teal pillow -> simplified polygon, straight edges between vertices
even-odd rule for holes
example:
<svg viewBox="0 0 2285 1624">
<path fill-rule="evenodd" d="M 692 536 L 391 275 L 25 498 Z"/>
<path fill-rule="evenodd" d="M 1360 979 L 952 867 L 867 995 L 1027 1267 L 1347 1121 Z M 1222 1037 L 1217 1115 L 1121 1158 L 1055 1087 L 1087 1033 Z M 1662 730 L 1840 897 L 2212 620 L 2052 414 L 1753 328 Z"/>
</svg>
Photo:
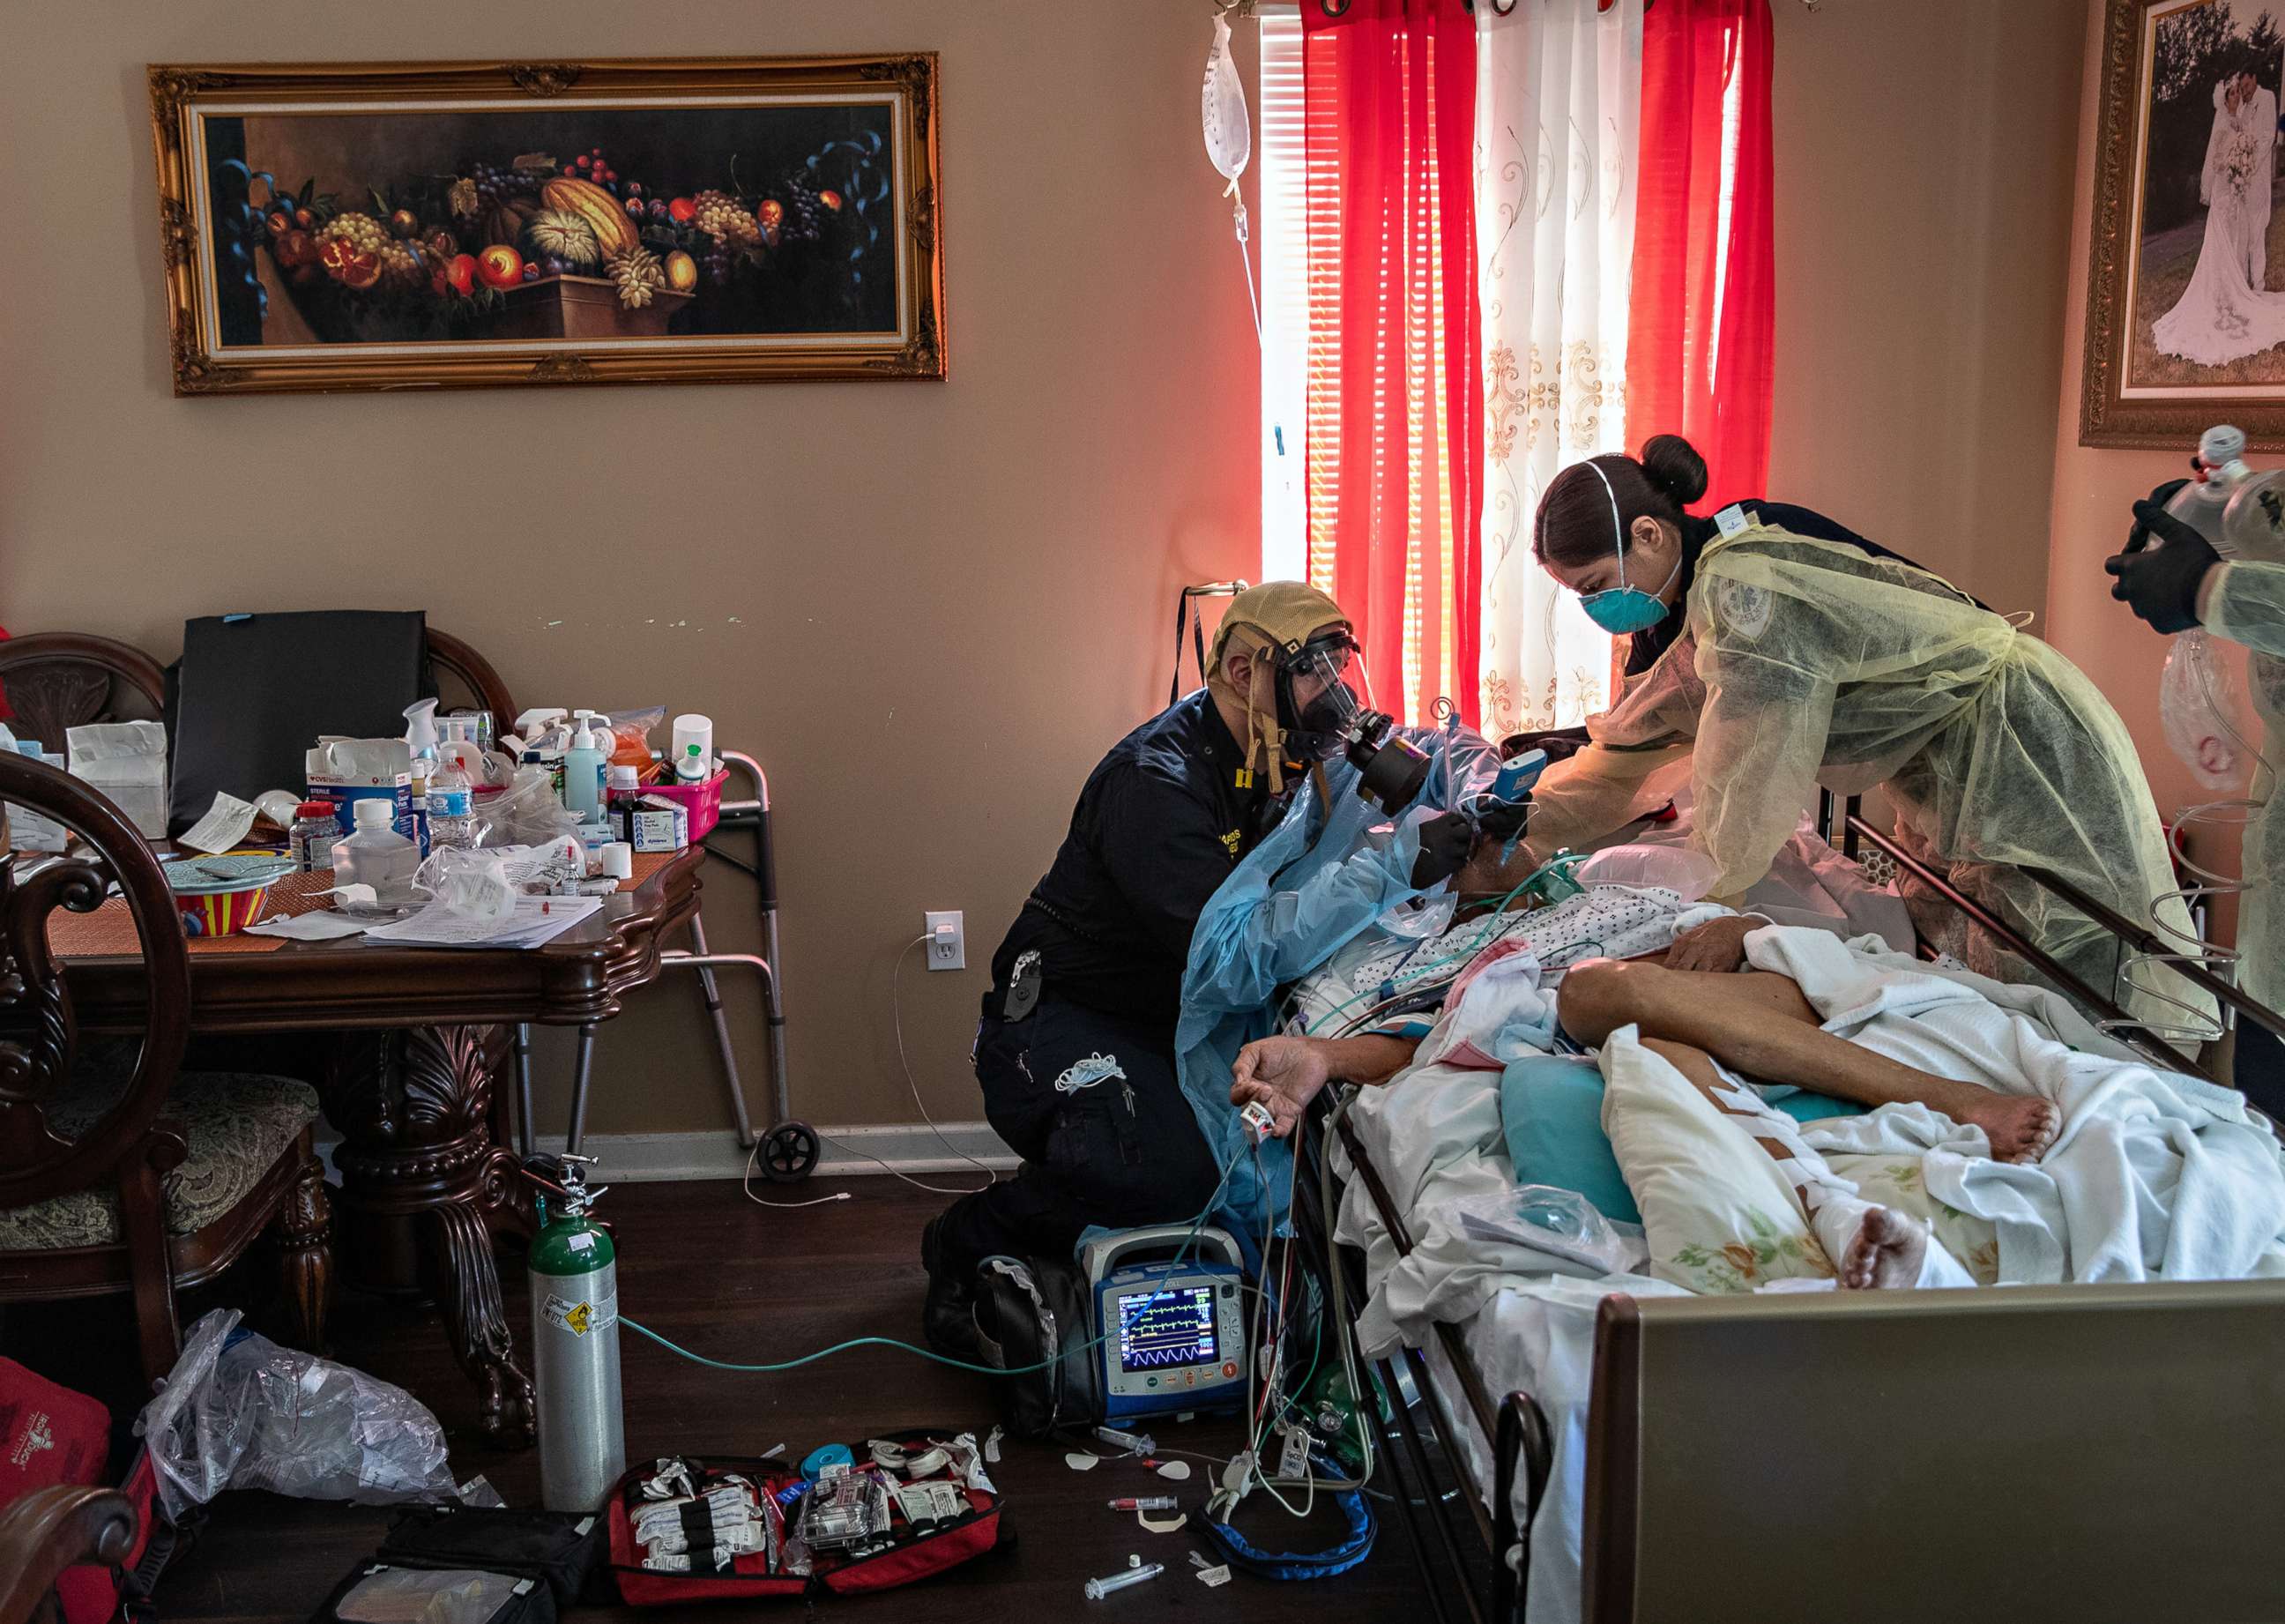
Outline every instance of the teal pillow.
<svg viewBox="0 0 2285 1624">
<path fill-rule="evenodd" d="M 1501 1106 L 1504 1134 L 1518 1183 L 1552 1186 L 1578 1192 L 1607 1219 L 1640 1225 L 1640 1213 L 1599 1122 L 1604 1081 L 1592 1060 L 1547 1055 L 1529 1057 L 1510 1064 L 1501 1079 Z"/>
<path fill-rule="evenodd" d="M 1599 1122 L 1604 1081 L 1591 1059 L 1536 1055 L 1511 1064 L 1502 1077 L 1501 1108 L 1507 1148 L 1519 1183 L 1549 1185 L 1578 1192 L 1608 1219 L 1638 1225 L 1643 1220 Z M 1864 1107 L 1827 1096 L 1796 1091 L 1770 1102 L 1799 1123 L 1864 1113 Z"/>
</svg>

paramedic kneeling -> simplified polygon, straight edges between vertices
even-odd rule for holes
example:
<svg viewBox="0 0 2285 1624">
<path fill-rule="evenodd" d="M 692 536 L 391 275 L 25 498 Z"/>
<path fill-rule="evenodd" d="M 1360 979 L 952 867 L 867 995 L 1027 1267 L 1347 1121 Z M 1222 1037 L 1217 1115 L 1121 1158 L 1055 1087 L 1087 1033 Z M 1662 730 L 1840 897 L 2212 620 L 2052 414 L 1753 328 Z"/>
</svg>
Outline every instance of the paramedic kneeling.
<svg viewBox="0 0 2285 1624">
<path fill-rule="evenodd" d="M 1017 1174 L 959 1199 L 923 1229 L 922 1258 L 930 1275 L 923 1330 L 939 1351 L 973 1357 L 972 1289 L 977 1265 L 988 1255 L 1068 1256 L 1087 1227 L 1124 1228 L 1193 1219 L 1214 1195 L 1220 1173 L 1177 1079 L 1174 1036 L 1191 934 L 1203 909 L 1241 858 L 1277 825 L 1309 765 L 1339 748 L 1338 699 L 1355 646 L 1347 616 L 1328 595 L 1290 581 L 1252 587 L 1233 599 L 1213 645 L 1207 686 L 1179 701 L 1117 744 L 1088 778 L 1061 848 L 995 954 L 973 1057 L 990 1126 L 1024 1160 Z M 1472 833 L 1464 818 L 1450 814 L 1425 825 L 1412 884 L 1429 886 L 1459 871 L 1469 857 Z"/>
</svg>

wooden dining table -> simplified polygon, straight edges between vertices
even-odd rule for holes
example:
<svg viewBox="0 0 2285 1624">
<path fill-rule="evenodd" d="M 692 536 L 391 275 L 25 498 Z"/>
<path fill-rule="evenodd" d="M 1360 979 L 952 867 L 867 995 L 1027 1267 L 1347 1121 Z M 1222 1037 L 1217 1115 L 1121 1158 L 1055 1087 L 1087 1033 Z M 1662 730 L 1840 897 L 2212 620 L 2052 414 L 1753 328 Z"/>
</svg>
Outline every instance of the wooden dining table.
<svg viewBox="0 0 2285 1624">
<path fill-rule="evenodd" d="M 663 945 L 698 913 L 703 848 L 636 856 L 634 875 L 593 914 L 537 949 L 390 946 L 359 936 L 318 942 L 239 935 L 190 942 L 193 1040 L 278 1034 L 310 1035 L 325 1118 L 338 1134 L 337 1262 L 345 1286 L 436 1303 L 459 1363 L 478 1388 L 483 1427 L 501 1440 L 530 1436 L 533 1390 L 504 1312 L 493 1241 L 499 1233 L 530 1231 L 531 1193 L 514 1146 L 507 1084 L 514 1029 L 528 1024 L 588 1026 L 617 1014 L 627 993 L 657 977 Z M 145 985 L 137 940 L 123 904 L 115 899 L 88 914 L 52 915 L 50 936 L 82 1031 L 130 1034 L 140 1030 Z M 326 907 L 330 873 L 289 875 L 271 888 L 263 918 Z"/>
</svg>

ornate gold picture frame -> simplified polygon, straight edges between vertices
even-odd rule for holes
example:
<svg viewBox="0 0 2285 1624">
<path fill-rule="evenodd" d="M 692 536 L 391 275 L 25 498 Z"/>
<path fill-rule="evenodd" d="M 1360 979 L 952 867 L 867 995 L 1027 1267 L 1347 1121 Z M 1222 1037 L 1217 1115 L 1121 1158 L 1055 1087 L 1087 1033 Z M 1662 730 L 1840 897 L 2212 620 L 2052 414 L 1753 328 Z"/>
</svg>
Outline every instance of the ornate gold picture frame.
<svg viewBox="0 0 2285 1624">
<path fill-rule="evenodd" d="M 2243 428 L 2258 450 L 2285 450 L 2285 211 L 2273 208 L 2285 156 L 2279 124 L 2280 89 L 2285 89 L 2285 0 L 2106 0 L 2079 439 L 2086 446 L 2192 449 L 2203 428 L 2226 420 Z"/>
<path fill-rule="evenodd" d="M 889 57 L 624 59 L 554 64 L 153 65 L 149 71 L 173 379 L 177 396 L 534 384 L 945 377 L 937 57 L 916 53 Z"/>
</svg>

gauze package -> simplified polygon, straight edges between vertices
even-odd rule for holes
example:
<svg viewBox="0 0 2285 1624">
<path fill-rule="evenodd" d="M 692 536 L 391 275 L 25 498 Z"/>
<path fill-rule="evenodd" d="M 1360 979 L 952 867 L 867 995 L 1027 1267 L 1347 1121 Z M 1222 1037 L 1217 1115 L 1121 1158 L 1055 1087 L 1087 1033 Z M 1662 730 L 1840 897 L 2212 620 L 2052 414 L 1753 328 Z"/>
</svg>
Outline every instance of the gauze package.
<svg viewBox="0 0 2285 1624">
<path fill-rule="evenodd" d="M 68 771 L 111 800 L 146 839 L 164 839 L 167 834 L 168 805 L 167 735 L 161 723 L 145 720 L 120 723 L 88 724 L 66 730 Z"/>
</svg>

